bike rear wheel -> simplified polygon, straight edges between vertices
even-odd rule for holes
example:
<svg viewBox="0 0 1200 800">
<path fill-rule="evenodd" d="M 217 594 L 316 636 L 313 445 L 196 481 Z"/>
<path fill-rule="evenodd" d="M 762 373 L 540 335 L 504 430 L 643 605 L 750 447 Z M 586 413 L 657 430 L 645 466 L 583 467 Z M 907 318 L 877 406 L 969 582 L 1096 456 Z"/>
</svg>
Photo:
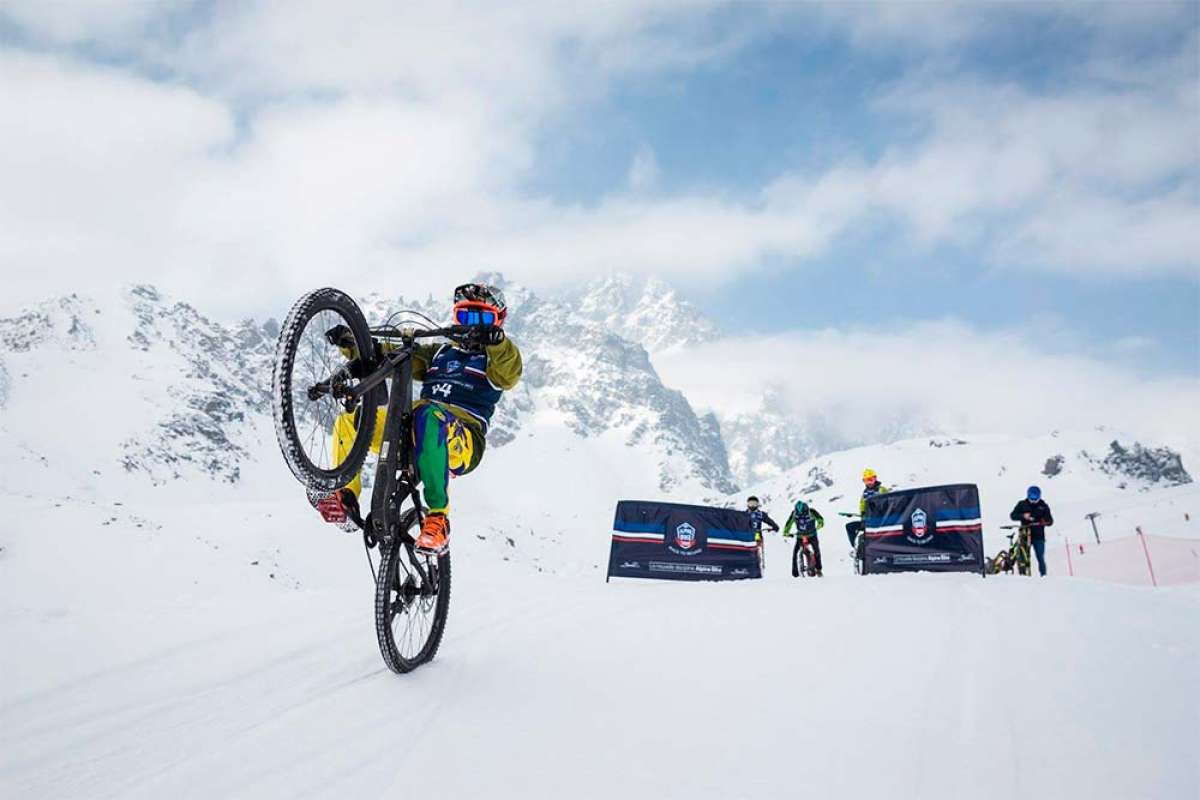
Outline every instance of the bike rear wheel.
<svg viewBox="0 0 1200 800">
<path fill-rule="evenodd" d="M 351 332 L 357 352 L 364 355 L 364 375 L 373 365 L 374 347 L 365 318 L 353 299 L 337 289 L 324 288 L 306 294 L 293 306 L 282 327 L 277 347 L 272 389 L 275 427 L 280 448 L 292 473 L 304 486 L 324 490 L 334 490 L 347 484 L 358 474 L 366 457 L 376 425 L 376 410 L 385 391 L 381 385 L 365 397 L 341 432 L 344 438 L 354 437 L 343 458 L 335 460 L 334 441 L 336 420 L 347 411 L 340 401 L 326 390 L 315 397 L 309 392 L 334 377 L 341 386 L 352 388 L 358 380 L 343 371 L 347 363 L 345 355 L 325 337 L 326 332 L 340 324 Z"/>
<path fill-rule="evenodd" d="M 451 585 L 451 562 L 449 553 L 436 557 L 415 552 L 410 537 L 403 535 L 381 544 L 382 560 L 377 574 L 375 608 L 377 638 L 384 663 L 395 673 L 404 674 L 433 659 L 439 648 L 447 620 Z M 416 515 L 409 512 L 401 529 L 405 532 L 416 523 Z"/>
</svg>

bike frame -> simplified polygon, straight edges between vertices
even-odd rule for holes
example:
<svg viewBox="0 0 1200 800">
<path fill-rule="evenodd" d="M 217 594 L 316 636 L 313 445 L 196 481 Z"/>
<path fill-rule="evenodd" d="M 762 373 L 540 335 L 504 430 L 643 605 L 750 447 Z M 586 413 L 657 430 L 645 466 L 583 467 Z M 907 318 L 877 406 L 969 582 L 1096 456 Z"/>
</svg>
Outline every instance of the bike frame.
<svg viewBox="0 0 1200 800">
<path fill-rule="evenodd" d="M 1007 550 L 1010 566 L 1016 568 L 1021 575 L 1032 575 L 1032 556 L 1031 545 L 1032 531 L 1031 526 L 1023 525 L 1004 525 L 1000 528 L 1013 531 L 1006 535 L 1010 545 Z"/>
<path fill-rule="evenodd" d="M 413 461 L 412 432 L 413 403 L 412 398 L 413 367 L 412 360 L 417 338 L 450 337 L 463 334 L 462 325 L 449 328 L 413 332 L 410 336 L 390 328 L 371 330 L 372 338 L 388 339 L 399 338 L 402 344 L 396 351 L 384 355 L 382 365 L 347 393 L 347 400 L 359 403 L 363 413 L 368 413 L 361 401 L 391 376 L 392 384 L 388 396 L 384 426 L 371 501 L 371 530 L 363 532 L 379 542 L 388 542 L 398 533 L 407 544 L 414 544 L 412 538 L 400 525 L 402 503 L 406 497 L 411 500 L 416 511 L 418 526 L 423 519 L 423 511 L 418 491 L 419 481 Z"/>
<path fill-rule="evenodd" d="M 808 568 L 815 568 L 814 562 L 815 558 L 815 554 L 811 544 L 811 540 L 809 535 L 799 536 L 800 546 L 794 557 L 801 559 L 800 564 L 796 566 L 803 576 L 808 577 Z"/>
</svg>

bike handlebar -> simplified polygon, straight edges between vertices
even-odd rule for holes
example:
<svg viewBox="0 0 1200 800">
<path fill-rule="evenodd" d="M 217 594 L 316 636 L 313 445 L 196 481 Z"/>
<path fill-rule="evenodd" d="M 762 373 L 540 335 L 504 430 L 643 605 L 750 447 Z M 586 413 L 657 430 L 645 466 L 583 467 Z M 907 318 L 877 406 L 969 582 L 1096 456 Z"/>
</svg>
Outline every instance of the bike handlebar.
<svg viewBox="0 0 1200 800">
<path fill-rule="evenodd" d="M 458 338 L 477 333 L 488 326 L 453 325 L 440 328 L 428 329 L 409 329 L 387 326 L 370 329 L 370 333 L 373 338 L 388 339 L 416 339 L 441 337 L 450 338 Z"/>
<path fill-rule="evenodd" d="M 418 339 L 445 338 L 457 341 L 477 335 L 490 326 L 453 325 L 435 329 L 400 328 L 393 326 L 384 326 L 368 330 L 372 338 L 391 340 L 399 340 L 404 343 L 397 351 L 384 355 L 381 362 L 371 374 L 365 377 L 354 387 L 345 386 L 344 381 L 350 376 L 344 369 L 340 370 L 328 379 L 309 388 L 307 394 L 311 401 L 327 394 L 334 395 L 350 407 L 389 377 L 394 370 L 412 355 L 411 345 Z"/>
</svg>

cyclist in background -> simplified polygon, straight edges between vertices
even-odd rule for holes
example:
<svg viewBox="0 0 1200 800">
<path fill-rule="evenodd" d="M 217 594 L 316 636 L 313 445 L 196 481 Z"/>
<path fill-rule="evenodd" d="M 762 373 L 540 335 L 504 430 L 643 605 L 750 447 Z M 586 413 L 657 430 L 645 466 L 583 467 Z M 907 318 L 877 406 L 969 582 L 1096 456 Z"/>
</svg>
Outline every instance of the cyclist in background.
<svg viewBox="0 0 1200 800">
<path fill-rule="evenodd" d="M 1040 577 L 1047 574 L 1045 559 L 1045 528 L 1053 524 L 1053 518 L 1048 504 L 1043 500 L 1039 486 L 1029 486 L 1025 500 L 1017 502 L 1009 517 L 1029 529 L 1031 545 L 1037 559 Z"/>
<path fill-rule="evenodd" d="M 798 500 L 784 525 L 783 537 L 788 538 L 794 535 L 796 540 L 792 557 L 792 577 L 800 577 L 797 559 L 802 547 L 804 537 L 808 537 L 813 549 L 813 566 L 809 576 L 822 576 L 822 563 L 818 533 L 825 523 L 822 515 L 803 500 Z M 791 533 L 794 526 L 797 533 Z"/>
<path fill-rule="evenodd" d="M 760 505 L 759 499 L 755 496 L 750 496 L 747 500 L 747 511 L 750 517 L 751 527 L 755 534 L 756 541 L 761 541 L 761 534 L 763 525 L 766 524 L 772 532 L 779 532 L 779 527 Z"/>
<path fill-rule="evenodd" d="M 864 485 L 863 493 L 860 500 L 859 519 L 846 524 L 846 530 L 851 546 L 855 545 L 858 534 L 862 532 L 868 498 L 873 496 L 888 492 L 888 488 L 881 483 L 875 471 L 868 467 L 863 473 L 862 478 Z"/>
</svg>

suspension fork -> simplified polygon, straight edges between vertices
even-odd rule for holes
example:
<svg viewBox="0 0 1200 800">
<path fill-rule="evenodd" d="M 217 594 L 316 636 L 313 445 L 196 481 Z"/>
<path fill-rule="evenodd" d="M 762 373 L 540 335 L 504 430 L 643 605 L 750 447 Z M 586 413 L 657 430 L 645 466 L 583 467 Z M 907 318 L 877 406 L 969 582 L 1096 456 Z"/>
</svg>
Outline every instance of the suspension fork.
<svg viewBox="0 0 1200 800">
<path fill-rule="evenodd" d="M 389 396 L 375 484 L 372 495 L 372 533 L 378 541 L 389 541 L 399 530 L 400 515 L 399 502 L 392 502 L 398 490 L 404 485 L 416 499 L 416 478 L 412 460 L 411 432 L 412 428 L 412 368 L 411 353 L 396 367 Z M 419 520 L 420 508 L 419 501 L 416 505 Z"/>
</svg>

